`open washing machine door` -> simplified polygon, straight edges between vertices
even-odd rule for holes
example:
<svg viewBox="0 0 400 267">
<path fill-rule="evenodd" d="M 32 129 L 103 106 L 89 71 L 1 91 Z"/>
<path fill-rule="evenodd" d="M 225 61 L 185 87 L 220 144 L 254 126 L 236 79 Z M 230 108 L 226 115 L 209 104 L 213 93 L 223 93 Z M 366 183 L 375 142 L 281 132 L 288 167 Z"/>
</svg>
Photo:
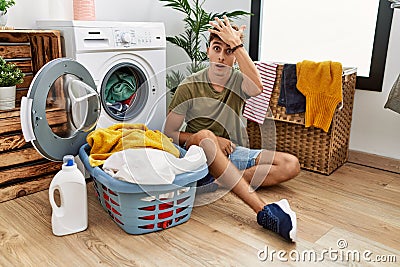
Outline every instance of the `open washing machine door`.
<svg viewBox="0 0 400 267">
<path fill-rule="evenodd" d="M 49 62 L 39 70 L 32 82 L 26 97 L 22 97 L 20 115 L 22 131 L 26 141 L 31 142 L 38 152 L 47 159 L 54 161 L 62 161 L 64 155 L 77 155 L 81 146 L 86 142 L 86 135 L 95 128 L 101 109 L 101 102 L 96 90 L 94 81 L 88 70 L 83 66 L 72 59 L 58 58 Z"/>
</svg>

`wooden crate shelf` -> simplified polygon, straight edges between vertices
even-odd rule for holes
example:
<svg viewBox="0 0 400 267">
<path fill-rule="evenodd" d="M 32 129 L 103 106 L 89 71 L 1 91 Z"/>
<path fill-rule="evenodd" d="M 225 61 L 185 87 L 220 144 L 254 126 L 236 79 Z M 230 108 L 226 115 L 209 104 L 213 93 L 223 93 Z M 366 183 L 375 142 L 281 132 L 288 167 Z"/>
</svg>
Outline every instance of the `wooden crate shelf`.
<svg viewBox="0 0 400 267">
<path fill-rule="evenodd" d="M 24 83 L 17 85 L 16 100 L 16 108 L 11 110 L 4 111 L 0 111 L 0 202 L 8 200 L 47 189 L 53 176 L 60 168 L 60 163 L 51 162 L 45 159 L 34 149 L 30 143 L 26 143 L 23 137 L 20 122 L 20 101 L 22 97 L 27 95 L 28 90 L 33 78 L 42 66 L 53 59 L 62 57 L 61 48 L 60 35 L 59 31 L 43 30 L 0 30 L 0 55 L 7 61 L 15 64 L 25 73 Z M 65 115 L 61 109 L 48 110 L 46 115 L 50 125 L 57 131 L 61 131 L 64 129 L 62 124 L 65 120 Z"/>
</svg>

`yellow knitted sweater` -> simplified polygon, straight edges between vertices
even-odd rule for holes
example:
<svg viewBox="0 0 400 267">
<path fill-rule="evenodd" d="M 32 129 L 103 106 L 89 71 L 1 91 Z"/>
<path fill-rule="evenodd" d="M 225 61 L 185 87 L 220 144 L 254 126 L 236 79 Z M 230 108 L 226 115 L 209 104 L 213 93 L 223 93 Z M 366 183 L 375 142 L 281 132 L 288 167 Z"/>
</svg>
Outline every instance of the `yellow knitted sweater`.
<svg viewBox="0 0 400 267">
<path fill-rule="evenodd" d="M 90 133 L 87 137 L 87 141 L 91 148 L 89 159 L 89 162 L 92 167 L 98 166 L 104 164 L 105 160 L 115 152 L 130 148 L 153 148 L 163 150 L 172 154 L 177 157 L 179 157 L 179 151 L 172 142 L 172 140 L 159 131 L 150 130 L 143 124 L 128 124 L 118 123 L 120 124 L 115 124 L 108 128 L 99 128 Z"/>
<path fill-rule="evenodd" d="M 326 132 L 328 132 L 335 111 L 337 106 L 342 100 L 342 63 L 329 61 L 319 62 L 305 60 L 296 64 L 297 80 L 297 88 L 306 98 L 305 127 L 315 126 L 322 129 Z"/>
</svg>

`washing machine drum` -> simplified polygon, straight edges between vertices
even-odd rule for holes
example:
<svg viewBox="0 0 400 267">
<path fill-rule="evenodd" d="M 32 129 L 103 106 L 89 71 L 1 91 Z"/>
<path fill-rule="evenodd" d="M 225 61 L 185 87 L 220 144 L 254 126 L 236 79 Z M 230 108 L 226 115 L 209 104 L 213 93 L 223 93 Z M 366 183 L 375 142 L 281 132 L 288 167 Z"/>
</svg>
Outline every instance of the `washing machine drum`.
<svg viewBox="0 0 400 267">
<path fill-rule="evenodd" d="M 26 142 L 30 141 L 40 154 L 49 159 L 55 161 L 62 161 L 63 155 L 77 155 L 81 146 L 86 142 L 86 137 L 90 131 L 94 129 L 100 115 L 101 107 L 100 97 L 97 93 L 94 81 L 87 69 L 77 62 L 71 59 L 60 58 L 51 61 L 44 66 L 35 76 L 30 86 L 27 96 L 21 99 L 21 109 L 20 114 L 22 131 Z"/>
<path fill-rule="evenodd" d="M 113 66 L 107 73 L 101 83 L 100 92 L 100 96 L 102 103 L 102 107 L 111 118 L 117 121 L 124 121 L 134 119 L 144 109 L 148 97 L 149 87 L 146 76 L 142 70 L 137 66 L 131 63 L 120 63 Z"/>
</svg>

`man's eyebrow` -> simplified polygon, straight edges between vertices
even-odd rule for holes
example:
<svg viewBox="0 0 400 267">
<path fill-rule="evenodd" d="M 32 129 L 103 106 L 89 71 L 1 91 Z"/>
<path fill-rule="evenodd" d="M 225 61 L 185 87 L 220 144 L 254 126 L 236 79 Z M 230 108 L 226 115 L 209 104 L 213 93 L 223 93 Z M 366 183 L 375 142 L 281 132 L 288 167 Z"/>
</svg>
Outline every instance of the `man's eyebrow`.
<svg viewBox="0 0 400 267">
<path fill-rule="evenodd" d="M 220 45 L 224 44 L 220 41 L 215 41 L 214 40 L 213 45 L 215 44 Z"/>
</svg>

